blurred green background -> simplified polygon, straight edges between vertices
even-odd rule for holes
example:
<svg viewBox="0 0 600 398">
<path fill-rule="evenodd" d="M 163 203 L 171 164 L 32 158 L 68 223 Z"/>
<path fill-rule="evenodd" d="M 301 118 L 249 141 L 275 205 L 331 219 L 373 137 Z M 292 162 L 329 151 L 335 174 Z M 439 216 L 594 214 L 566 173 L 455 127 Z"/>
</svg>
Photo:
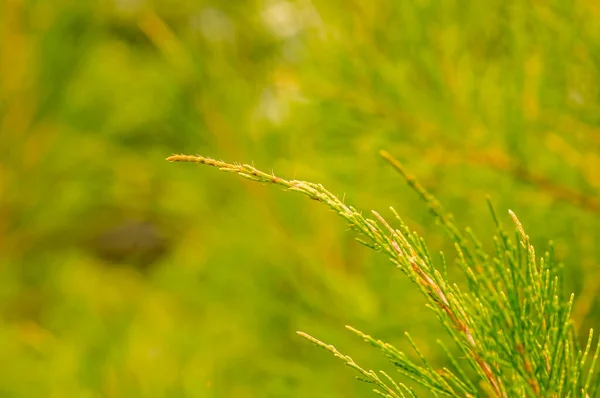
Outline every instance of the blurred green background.
<svg viewBox="0 0 600 398">
<path fill-rule="evenodd" d="M 0 397 L 371 397 L 370 387 L 353 380 L 351 370 L 294 334 L 300 329 L 338 347 L 366 367 L 390 369 L 383 357 L 343 328 L 347 323 L 407 350 L 403 332 L 409 330 L 425 354 L 437 365 L 445 362 L 434 341 L 442 333 L 414 287 L 381 256 L 357 244 L 343 222 L 317 202 L 195 165 L 166 163 L 165 157 L 173 153 L 196 153 L 229 161 L 251 162 L 284 177 L 320 182 L 358 208 L 385 211 L 392 204 L 408 224 L 426 238 L 432 252 L 443 250 L 452 258 L 452 247 L 418 198 L 376 153 L 383 147 L 398 157 L 454 213 L 460 225 L 470 225 L 489 248 L 494 228 L 484 200 L 489 193 L 503 215 L 509 207 L 518 214 L 541 254 L 551 238 L 566 266 L 568 291 L 578 294 L 573 316 L 583 334 L 600 319 L 597 297 L 600 287 L 600 5 L 594 1 L 447 0 L 150 1 L 144 0 L 82 1 L 1 0 L 0 11 Z"/>
</svg>

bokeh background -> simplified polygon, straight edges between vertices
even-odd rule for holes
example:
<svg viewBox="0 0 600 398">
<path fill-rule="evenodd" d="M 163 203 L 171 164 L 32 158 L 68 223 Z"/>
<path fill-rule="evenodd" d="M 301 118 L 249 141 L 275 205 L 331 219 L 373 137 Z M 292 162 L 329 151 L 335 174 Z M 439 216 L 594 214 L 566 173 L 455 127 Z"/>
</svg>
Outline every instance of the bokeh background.
<svg viewBox="0 0 600 398">
<path fill-rule="evenodd" d="M 552 238 L 565 265 L 568 291 L 578 294 L 573 316 L 583 335 L 600 320 L 597 296 L 600 289 L 600 3 L 589 0 L 509 1 L 357 0 L 152 1 L 148 0 L 1 0 L 0 7 L 0 397 L 371 397 L 370 388 L 354 380 L 352 370 L 294 334 L 300 329 L 336 346 L 366 367 L 390 369 L 382 356 L 343 328 L 347 323 L 407 350 L 403 332 L 408 330 L 434 364 L 446 363 L 434 341 L 442 333 L 414 287 L 381 256 L 356 243 L 343 222 L 317 202 L 195 165 L 166 163 L 165 157 L 173 153 L 201 154 L 229 161 L 251 162 L 284 177 L 320 182 L 358 208 L 385 211 L 392 204 L 407 223 L 425 237 L 433 253 L 443 249 L 452 258 L 452 247 L 417 196 L 377 154 L 382 147 L 398 157 L 453 213 L 461 226 L 470 225 L 489 248 L 494 227 L 484 199 L 488 193 L 502 213 L 515 210 L 541 253 Z"/>
</svg>

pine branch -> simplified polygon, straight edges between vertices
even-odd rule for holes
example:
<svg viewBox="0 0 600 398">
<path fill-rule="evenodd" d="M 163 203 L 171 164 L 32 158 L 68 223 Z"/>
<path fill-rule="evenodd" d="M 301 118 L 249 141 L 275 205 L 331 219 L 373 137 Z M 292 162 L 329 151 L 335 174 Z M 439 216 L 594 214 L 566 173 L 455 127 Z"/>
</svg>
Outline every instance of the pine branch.
<svg viewBox="0 0 600 398">
<path fill-rule="evenodd" d="M 486 253 L 474 233 L 468 229 L 463 232 L 456 226 L 453 216 L 386 151 L 381 154 L 403 176 L 408 183 L 426 202 L 454 242 L 457 253 L 457 265 L 466 277 L 468 286 L 466 290 L 448 280 L 445 261 L 442 255 L 441 268 L 435 265 L 423 239 L 407 227 L 391 208 L 399 226 L 394 227 L 376 211 L 372 212 L 374 219 L 365 217 L 353 207 L 346 204 L 319 184 L 296 180 L 288 180 L 261 171 L 250 165 L 231 164 L 201 156 L 174 155 L 166 159 L 172 162 L 189 162 L 209 165 L 254 181 L 278 185 L 288 190 L 299 192 L 326 205 L 347 221 L 352 229 L 360 235 L 359 240 L 370 248 L 382 252 L 415 283 L 442 324 L 464 355 L 464 362 L 474 370 L 474 378 L 468 378 L 462 364 L 444 348 L 456 370 L 435 371 L 409 338 L 423 365 L 418 365 L 392 346 L 350 327 L 362 339 L 381 350 L 403 375 L 440 396 L 469 397 L 485 394 L 497 397 L 531 397 L 594 396 L 599 378 L 595 369 L 600 352 L 600 343 L 595 349 L 590 366 L 588 360 L 593 338 L 593 331 L 584 350 L 578 347 L 571 319 L 573 296 L 566 300 L 562 297 L 560 268 L 554 258 L 551 246 L 539 259 L 522 224 L 514 213 L 509 213 L 516 227 L 516 240 L 511 239 L 504 230 L 490 202 L 490 207 L 499 237 L 494 238 L 496 252 Z M 334 348 L 300 331 L 301 336 L 331 352 L 360 374 L 360 379 L 376 385 L 378 395 L 392 397 L 415 396 L 409 387 L 395 381 L 385 373 L 383 380 L 373 371 L 366 371 Z"/>
</svg>

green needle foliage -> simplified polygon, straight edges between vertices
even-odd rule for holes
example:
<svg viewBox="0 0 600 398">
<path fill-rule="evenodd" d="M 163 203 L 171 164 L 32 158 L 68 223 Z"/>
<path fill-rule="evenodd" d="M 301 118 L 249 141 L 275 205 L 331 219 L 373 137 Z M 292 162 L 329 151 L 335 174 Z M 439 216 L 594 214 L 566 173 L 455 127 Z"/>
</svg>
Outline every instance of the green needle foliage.
<svg viewBox="0 0 600 398">
<path fill-rule="evenodd" d="M 553 254 L 552 244 L 543 256 L 538 256 L 517 216 L 509 211 L 516 226 L 514 239 L 505 231 L 490 201 L 490 210 L 497 226 L 497 235 L 494 239 L 495 251 L 487 253 L 471 230 L 462 231 L 457 228 L 452 216 L 386 151 L 381 155 L 399 171 L 413 189 L 421 195 L 453 241 L 457 252 L 457 263 L 466 280 L 467 287 L 463 288 L 449 280 L 443 253 L 435 263 L 422 238 L 406 226 L 392 207 L 397 226 L 393 226 L 374 210 L 370 219 L 318 184 L 303 181 L 287 180 L 259 170 L 248 164 L 231 164 L 201 156 L 174 155 L 167 159 L 173 162 L 189 162 L 210 165 L 254 181 L 273 184 L 301 193 L 328 206 L 347 221 L 352 229 L 360 235 L 359 242 L 384 254 L 418 287 L 427 300 L 427 305 L 435 314 L 462 353 L 458 359 L 439 339 L 439 344 L 448 356 L 453 368 L 434 369 L 407 335 L 420 360 L 416 363 L 394 347 L 353 328 L 347 328 L 381 351 L 405 377 L 429 390 L 434 396 L 463 397 L 487 396 L 498 397 L 595 397 L 600 379 L 596 370 L 600 347 L 598 343 L 592 353 L 593 333 L 591 329 L 586 346 L 580 348 L 571 317 L 573 294 L 566 300 L 562 294 L 560 268 Z M 304 338 L 329 351 L 359 373 L 359 379 L 375 385 L 374 392 L 385 397 L 416 397 L 415 391 L 405 384 L 394 380 L 387 373 L 364 369 L 334 347 L 302 332 L 297 332 Z"/>
</svg>

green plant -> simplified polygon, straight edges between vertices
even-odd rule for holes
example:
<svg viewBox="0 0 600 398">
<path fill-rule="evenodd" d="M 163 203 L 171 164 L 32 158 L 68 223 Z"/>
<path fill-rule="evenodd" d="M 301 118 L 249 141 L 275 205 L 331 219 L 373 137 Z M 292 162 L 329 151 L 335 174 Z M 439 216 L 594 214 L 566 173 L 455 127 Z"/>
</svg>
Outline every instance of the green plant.
<svg viewBox="0 0 600 398">
<path fill-rule="evenodd" d="M 359 241 L 374 250 L 385 253 L 395 265 L 415 283 L 426 298 L 430 307 L 464 356 L 461 361 L 438 339 L 454 368 L 434 369 L 407 335 L 422 364 L 416 363 L 394 347 L 353 328 L 347 328 L 382 351 L 402 375 L 423 386 L 436 396 L 469 397 L 486 395 L 496 397 L 594 397 L 600 380 L 595 369 L 600 352 L 600 340 L 591 356 L 593 336 L 591 329 L 585 346 L 580 347 L 571 317 L 574 295 L 567 300 L 562 297 L 561 268 L 553 255 L 552 244 L 543 256 L 538 257 L 521 223 L 513 212 L 508 211 L 516 226 L 515 241 L 506 233 L 490 201 L 490 210 L 497 227 L 498 236 L 494 237 L 495 250 L 488 254 L 469 227 L 463 233 L 455 224 L 452 215 L 409 174 L 396 159 L 382 150 L 382 156 L 399 171 L 408 183 L 425 201 L 455 244 L 457 255 L 456 262 L 466 281 L 467 289 L 449 281 L 444 254 L 435 264 L 423 239 L 405 225 L 393 208 L 391 210 L 399 226 L 394 228 L 378 212 L 372 211 L 374 219 L 366 217 L 318 184 L 303 181 L 287 180 L 259 170 L 248 164 L 232 164 L 200 156 L 175 155 L 166 159 L 173 162 L 189 162 L 210 165 L 254 181 L 273 184 L 301 193 L 328 206 L 347 221 L 352 229 L 360 234 Z M 407 384 L 394 381 L 387 373 L 364 369 L 334 347 L 302 332 L 298 334 L 332 353 L 358 372 L 361 380 L 374 384 L 376 394 L 387 397 L 417 396 Z"/>
</svg>

